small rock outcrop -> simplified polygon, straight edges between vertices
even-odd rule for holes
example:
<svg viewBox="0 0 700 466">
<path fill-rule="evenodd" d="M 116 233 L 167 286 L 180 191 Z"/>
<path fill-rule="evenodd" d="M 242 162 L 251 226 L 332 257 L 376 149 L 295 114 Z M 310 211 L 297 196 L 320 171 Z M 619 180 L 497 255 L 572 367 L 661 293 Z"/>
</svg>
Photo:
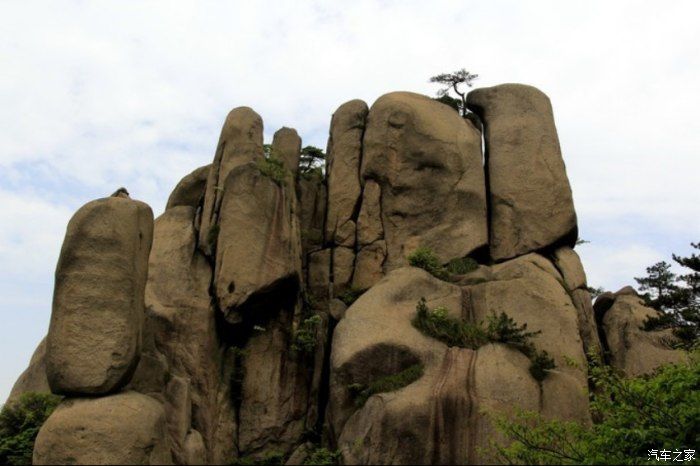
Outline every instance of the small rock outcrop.
<svg viewBox="0 0 700 466">
<path fill-rule="evenodd" d="M 188 206 L 196 208 L 200 205 L 210 170 L 211 170 L 211 164 L 197 168 L 182 179 L 177 185 L 169 197 L 166 206 L 166 210 L 178 206 Z"/>
<path fill-rule="evenodd" d="M 583 264 L 574 249 L 576 216 L 548 97 L 533 87 L 509 84 L 471 92 L 467 103 L 477 113 L 463 119 L 451 108 L 418 93 L 396 92 L 381 96 L 371 107 L 357 99 L 344 104 L 332 115 L 326 168 L 300 166 L 302 141 L 294 128 L 275 131 L 271 146 L 263 146 L 263 119 L 249 107 L 237 107 L 228 114 L 211 164 L 196 169 L 177 184 L 163 213 L 154 222 L 150 208 L 120 189 L 111 197 L 87 203 L 71 218 L 57 268 L 50 332 L 13 388 L 10 402 L 26 391 L 50 391 L 67 396 L 40 430 L 33 455 L 35 464 L 250 464 L 283 459 L 290 465 L 312 461 L 319 447 L 326 448 L 344 464 L 482 464 L 496 462 L 491 443 L 504 441 L 494 426 L 493 415 L 510 415 L 515 407 L 559 419 L 590 423 L 586 354 L 597 353 L 630 376 L 645 374 L 662 364 L 684 361 L 683 353 L 669 348 L 671 331 L 643 331 L 644 321 L 656 312 L 644 306 L 631 288 L 604 294 L 592 305 Z M 422 306 L 473 330 L 504 315 L 527 336 L 527 344 L 505 340 L 491 334 L 466 345 L 435 337 L 413 322 Z M 408 264 L 418 249 L 429 252 L 425 271 Z"/>
<path fill-rule="evenodd" d="M 687 354 L 680 350 L 672 349 L 675 339 L 671 329 L 654 330 L 648 331 L 644 330 L 645 321 L 652 317 L 658 317 L 659 312 L 644 305 L 643 301 L 632 288 L 626 287 L 615 293 L 605 293 L 596 300 L 595 309 L 599 324 L 610 358 L 610 364 L 621 371 L 630 378 L 650 373 L 661 365 L 680 363 L 687 361 Z"/>
</svg>

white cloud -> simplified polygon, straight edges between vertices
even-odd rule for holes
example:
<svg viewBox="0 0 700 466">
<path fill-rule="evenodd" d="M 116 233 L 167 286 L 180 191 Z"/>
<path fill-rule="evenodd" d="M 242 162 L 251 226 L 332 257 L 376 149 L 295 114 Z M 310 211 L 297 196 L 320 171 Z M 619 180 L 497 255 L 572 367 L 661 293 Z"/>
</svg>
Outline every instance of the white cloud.
<svg viewBox="0 0 700 466">
<path fill-rule="evenodd" d="M 695 190 L 700 151 L 699 93 L 700 63 L 697 1 L 591 1 L 583 3 L 554 1 L 406 1 L 294 2 L 107 2 L 61 1 L 44 3 L 4 2 L 0 8 L 0 191 L 0 217 L 3 221 L 0 249 L 0 275 L 16 293 L 4 301 L 25 299 L 19 284 L 52 273 L 68 215 L 87 200 L 105 195 L 122 185 L 160 211 L 177 179 L 211 160 L 222 120 L 233 106 L 250 105 L 264 117 L 267 137 L 283 125 L 296 127 L 307 143 L 324 147 L 331 113 L 341 103 L 354 97 L 371 101 L 391 89 L 433 93 L 428 76 L 464 66 L 482 75 L 479 85 L 521 81 L 538 86 L 551 97 L 584 235 L 593 242 L 585 264 L 599 285 L 614 287 L 640 273 L 639 267 L 669 255 L 666 237 L 675 245 L 700 239 L 700 207 Z M 50 286 L 42 288 L 40 302 L 50 303 Z M 6 391 L 0 379 L 0 400 Z M 12 372 L 3 365 L 0 374 Z M 3 352 L 18 350 L 2 346 Z"/>
</svg>

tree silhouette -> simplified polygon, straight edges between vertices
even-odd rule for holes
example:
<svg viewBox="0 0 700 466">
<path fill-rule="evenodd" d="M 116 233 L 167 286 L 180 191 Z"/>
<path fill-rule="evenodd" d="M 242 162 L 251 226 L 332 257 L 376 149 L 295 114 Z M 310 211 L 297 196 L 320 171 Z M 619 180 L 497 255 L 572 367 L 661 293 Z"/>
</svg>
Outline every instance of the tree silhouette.
<svg viewBox="0 0 700 466">
<path fill-rule="evenodd" d="M 468 111 L 466 104 L 467 96 L 467 90 L 465 87 L 469 88 L 473 86 L 472 81 L 478 78 L 478 74 L 473 74 L 463 68 L 451 73 L 445 73 L 439 74 L 430 78 L 430 83 L 437 83 L 445 86 L 437 92 L 438 97 L 436 100 L 440 101 L 457 109 L 463 117 L 467 117 Z M 460 99 L 453 98 L 449 95 L 452 90 Z"/>
</svg>

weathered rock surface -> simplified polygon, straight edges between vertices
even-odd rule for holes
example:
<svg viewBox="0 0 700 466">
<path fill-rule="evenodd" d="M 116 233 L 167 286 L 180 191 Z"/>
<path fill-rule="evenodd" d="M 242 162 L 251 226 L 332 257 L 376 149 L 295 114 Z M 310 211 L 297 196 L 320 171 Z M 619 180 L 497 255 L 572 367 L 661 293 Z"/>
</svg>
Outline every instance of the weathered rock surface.
<svg viewBox="0 0 700 466">
<path fill-rule="evenodd" d="M 198 168 L 183 178 L 176 186 L 169 197 L 165 210 L 179 206 L 187 206 L 195 208 L 201 203 L 207 181 L 212 165 L 210 164 Z"/>
<path fill-rule="evenodd" d="M 166 435 L 165 413 L 161 404 L 149 397 L 135 392 L 126 392 L 100 398 L 80 398 L 63 401 L 42 427 L 36 440 L 32 464 L 173 464 Z"/>
<path fill-rule="evenodd" d="M 133 388 L 144 393 L 162 392 L 162 398 L 171 400 L 166 405 L 170 428 L 170 441 L 176 461 L 196 456 L 202 463 L 222 463 L 231 461 L 235 447 L 236 418 L 228 383 L 231 369 L 226 367 L 225 348 L 217 332 L 216 309 L 212 306 L 209 291 L 212 275 L 208 261 L 197 248 L 197 235 L 193 225 L 194 208 L 185 206 L 179 206 L 168 210 L 155 221 L 154 244 L 149 261 L 149 274 L 146 290 L 146 352 L 141 362 L 149 365 L 140 384 Z M 191 401 L 176 403 L 178 392 Z M 168 385 L 168 377 L 176 381 Z M 140 378 L 138 369 L 134 379 Z M 190 424 L 185 420 L 191 417 Z"/>
<path fill-rule="evenodd" d="M 211 255 L 222 201 L 225 191 L 225 183 L 230 173 L 235 167 L 263 159 L 263 123 L 261 117 L 249 107 L 239 107 L 234 109 L 229 113 L 223 126 L 213 163 L 208 176 L 203 204 L 198 244 L 201 250 Z"/>
<path fill-rule="evenodd" d="M 402 268 L 393 271 L 359 298 L 348 310 L 336 328 L 333 338 L 329 415 L 331 433 L 337 440 L 345 462 L 362 464 L 447 463 L 482 463 L 493 459 L 483 455 L 494 432 L 487 412 L 509 413 L 514 406 L 562 418 L 588 422 L 585 372 L 566 366 L 565 357 L 583 364 L 585 359 L 578 333 L 576 312 L 553 267 L 545 258 L 533 255 L 492 268 L 489 281 L 462 287 L 436 279 L 420 269 Z M 489 344 L 476 350 L 452 347 L 424 335 L 411 324 L 420 297 L 426 297 L 429 308 L 444 307 L 452 317 L 479 322 L 492 312 L 507 311 L 518 323 L 528 323 L 528 329 L 543 331 L 535 340 L 536 348 L 547 350 L 556 360 L 558 368 L 549 375 L 541 388 L 528 371 L 530 362 L 525 355 L 505 345 Z M 417 363 L 423 363 L 424 373 L 420 379 L 397 391 L 372 395 L 360 409 L 354 404 L 348 385 L 366 384 L 380 377 L 399 372 Z"/>
<path fill-rule="evenodd" d="M 499 261 L 538 250 L 559 243 L 565 243 L 572 246 L 577 238 L 577 225 L 571 191 L 562 157 L 550 102 L 547 96 L 534 87 L 517 84 L 505 84 L 492 87 L 477 89 L 469 93 L 467 103 L 469 108 L 478 114 L 485 126 L 486 156 L 490 198 L 490 249 L 492 258 Z"/>
<path fill-rule="evenodd" d="M 111 197 L 90 202 L 77 211 L 69 223 L 57 267 L 52 315 L 47 341 L 47 377 L 53 393 L 97 395 L 116 391 L 127 383 L 139 360 L 144 310 L 144 291 L 153 232 L 153 216 L 150 207 L 140 202 L 118 197 Z"/>
<path fill-rule="evenodd" d="M 336 111 L 331 124 L 326 174 L 313 172 L 292 176 L 298 169 L 301 139 L 288 127 L 276 132 L 271 150 L 289 172 L 282 178 L 263 157 L 262 120 L 253 110 L 240 106 L 227 116 L 213 163 L 186 175 L 171 194 L 166 210 L 153 224 L 150 210 L 119 188 L 112 197 L 87 204 L 71 221 L 57 271 L 54 314 L 49 335 L 14 388 L 12 394 L 49 389 L 69 395 L 40 431 L 35 450 L 36 463 L 245 464 L 282 458 L 288 465 L 308 461 L 320 446 L 341 453 L 343 464 L 480 464 L 496 462 L 490 443 L 507 441 L 494 429 L 492 414 L 511 414 L 516 407 L 548 417 L 589 423 L 585 351 L 606 351 L 612 365 L 631 375 L 647 373 L 659 365 L 684 360 L 683 354 L 666 347 L 671 331 L 642 332 L 643 321 L 656 311 L 644 307 L 632 288 L 601 295 L 592 307 L 583 266 L 571 243 L 576 235 L 576 220 L 548 99 L 534 87 L 506 85 L 472 92 L 469 103 L 484 120 L 487 145 L 487 176 L 482 162 L 480 118 L 467 119 L 427 97 L 404 92 L 385 94 L 369 110 L 363 101 L 349 101 Z M 491 316 L 504 313 L 532 332 L 535 351 L 547 351 L 557 366 L 535 380 L 529 350 L 492 342 L 473 348 L 450 347 L 413 327 L 417 304 L 424 296 L 430 308 L 444 307 L 450 317 L 484 325 Z M 469 256 L 481 262 L 475 270 L 440 279 L 407 264 L 407 256 L 421 245 L 433 249 L 442 263 Z M 355 396 L 358 388 L 419 364 L 423 372 L 394 391 L 372 394 L 363 403 Z"/>
<path fill-rule="evenodd" d="M 647 331 L 643 330 L 644 322 L 650 317 L 658 317 L 658 312 L 651 308 L 644 306 L 642 299 L 635 294 L 631 294 L 623 289 L 615 295 L 613 303 L 601 316 L 602 329 L 610 355 L 610 364 L 621 371 L 629 377 L 633 377 L 650 373 L 661 365 L 684 362 L 688 359 L 686 354 L 679 350 L 674 350 L 670 346 L 675 340 L 671 330 L 665 330 Z"/>
<path fill-rule="evenodd" d="M 273 155 L 282 161 L 286 169 L 296 177 L 299 168 L 299 164 L 302 142 L 296 130 L 291 128 L 283 127 L 274 134 L 272 145 Z"/>
<path fill-rule="evenodd" d="M 286 314 L 282 314 L 280 319 L 267 325 L 264 330 L 255 335 L 246 347 L 243 362 L 243 371 L 245 375 L 242 386 L 242 400 L 239 417 L 239 438 L 238 449 L 249 454 L 264 451 L 291 451 L 303 434 L 308 400 L 308 384 L 304 367 L 298 364 L 294 358 L 295 354 L 289 350 L 288 333 L 289 322 L 284 322 Z"/>
<path fill-rule="evenodd" d="M 380 188 L 381 221 L 387 250 L 385 272 L 406 264 L 406 257 L 420 245 L 430 247 L 443 262 L 467 256 L 487 244 L 486 203 L 485 179 L 482 161 L 480 132 L 450 108 L 425 96 L 406 92 L 395 92 L 380 97 L 370 109 L 363 141 L 361 175 L 363 182 L 374 179 Z M 361 222 L 359 229 L 375 230 Z"/>
<path fill-rule="evenodd" d="M 230 174 L 224 186 L 226 193 L 222 203 L 220 218 L 220 229 L 216 246 L 216 262 L 214 282 L 219 306 L 229 321 L 236 323 L 241 317 L 240 313 L 247 306 L 251 312 L 264 307 L 270 300 L 275 301 L 274 294 L 284 294 L 283 289 L 296 288 L 301 275 L 301 247 L 297 217 L 292 210 L 294 192 L 287 189 L 261 173 L 253 163 L 235 168 Z"/>
<path fill-rule="evenodd" d="M 362 142 L 368 111 L 367 104 L 360 100 L 352 100 L 341 105 L 333 115 L 330 127 L 330 135 L 327 152 L 328 200 L 328 210 L 325 236 L 327 241 L 336 242 L 336 233 L 343 228 L 353 230 L 352 234 L 345 234 L 346 238 L 351 237 L 353 241 L 349 243 L 347 239 L 335 243 L 350 247 L 354 245 L 354 220 L 362 190 L 360 180 L 360 168 L 362 153 Z"/>
<path fill-rule="evenodd" d="M 46 374 L 46 337 L 40 342 L 32 356 L 28 367 L 19 377 L 13 386 L 7 401 L 8 404 L 19 399 L 20 395 L 31 392 L 46 393 L 51 393 Z"/>
</svg>

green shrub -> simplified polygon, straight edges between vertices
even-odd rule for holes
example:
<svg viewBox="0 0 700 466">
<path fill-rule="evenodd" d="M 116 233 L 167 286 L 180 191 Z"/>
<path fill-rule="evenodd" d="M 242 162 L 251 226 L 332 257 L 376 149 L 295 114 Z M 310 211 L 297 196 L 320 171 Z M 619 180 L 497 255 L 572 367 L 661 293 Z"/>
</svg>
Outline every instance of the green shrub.
<svg viewBox="0 0 700 466">
<path fill-rule="evenodd" d="M 29 392 L 22 395 L 17 401 L 4 405 L 0 413 L 0 464 L 18 465 L 23 464 L 31 464 L 34 442 L 40 428 L 60 402 L 62 398 L 53 394 Z"/>
<path fill-rule="evenodd" d="M 534 354 L 534 356 L 530 356 L 531 362 L 529 369 L 530 373 L 537 381 L 541 382 L 546 378 L 548 371 L 554 369 L 556 366 L 554 361 L 545 350 Z"/>
<path fill-rule="evenodd" d="M 700 366 L 697 352 L 691 358 L 690 363 L 661 367 L 651 375 L 627 379 L 599 361 L 593 361 L 589 368 L 589 378 L 594 388 L 591 392 L 591 412 L 596 421 L 590 428 L 577 423 L 545 419 L 537 413 L 518 412 L 513 420 L 502 416 L 496 417 L 496 426 L 511 442 L 506 446 L 492 445 L 503 463 L 519 464 L 649 464 L 649 451 L 697 449 L 700 442 Z M 683 464 L 698 464 L 697 457 L 694 462 L 688 461 Z"/>
<path fill-rule="evenodd" d="M 311 452 L 303 462 L 304 465 L 312 465 L 329 466 L 339 464 L 340 457 L 341 455 L 339 451 L 331 451 L 325 448 L 317 448 Z"/>
<path fill-rule="evenodd" d="M 363 406 L 369 397 L 375 394 L 396 391 L 412 383 L 420 378 L 423 374 L 423 364 L 417 363 L 397 373 L 381 377 L 369 383 L 369 385 L 357 384 L 350 384 L 348 387 L 357 407 Z"/>
<path fill-rule="evenodd" d="M 287 176 L 287 171 L 282 161 L 272 155 L 258 160 L 257 167 L 261 174 L 270 178 L 276 183 L 281 186 L 284 184 Z"/>
<path fill-rule="evenodd" d="M 421 298 L 417 306 L 417 312 L 415 317 L 412 322 L 413 326 L 426 335 L 441 341 L 450 346 L 454 346 L 475 349 L 487 343 L 488 341 L 487 334 L 481 326 L 473 324 L 460 320 L 449 317 L 446 309 L 442 308 L 438 308 L 433 310 L 428 309 L 425 298 Z"/>
<path fill-rule="evenodd" d="M 479 265 L 474 259 L 467 257 L 463 258 L 459 258 L 453 259 L 448 262 L 446 266 L 447 271 L 451 274 L 462 275 L 466 274 L 473 271 L 477 269 Z"/>
<path fill-rule="evenodd" d="M 321 317 L 319 315 L 315 314 L 301 321 L 299 326 L 294 335 L 292 348 L 297 351 L 308 354 L 312 354 L 315 350 L 317 341 L 317 336 L 318 328 L 322 321 Z"/>
<path fill-rule="evenodd" d="M 448 277 L 448 272 L 442 265 L 439 260 L 439 259 L 431 249 L 426 247 L 419 247 L 411 254 L 407 258 L 411 266 L 422 268 L 437 278 L 445 281 Z"/>
<path fill-rule="evenodd" d="M 529 357 L 533 357 L 535 352 L 534 346 L 530 340 L 532 337 L 541 333 L 541 331 L 533 332 L 527 332 L 527 323 L 520 326 L 510 317 L 503 312 L 497 316 L 493 314 L 488 317 L 488 326 L 487 331 L 489 341 L 507 344 L 519 350 Z"/>
<path fill-rule="evenodd" d="M 508 345 L 518 350 L 527 356 L 531 360 L 530 372 L 536 380 L 541 381 L 546 377 L 548 371 L 556 367 L 554 361 L 546 351 L 538 352 L 531 340 L 533 336 L 538 335 L 541 331 L 527 332 L 527 324 L 519 325 L 503 311 L 500 315 L 493 314 L 488 316 L 486 329 L 482 324 L 471 323 L 463 320 L 449 317 L 448 309 L 440 307 L 430 310 L 427 305 L 425 298 L 421 298 L 416 307 L 416 315 L 411 324 L 426 335 L 441 341 L 449 346 L 453 346 L 476 349 L 488 343 L 500 343 Z"/>
<path fill-rule="evenodd" d="M 365 289 L 353 288 L 349 288 L 336 297 L 339 299 L 349 307 L 366 291 Z"/>
<path fill-rule="evenodd" d="M 462 258 L 456 258 L 449 261 L 444 267 L 437 256 L 430 248 L 424 247 L 419 247 L 407 257 L 410 265 L 421 268 L 425 270 L 437 278 L 443 280 L 449 280 L 452 275 L 463 275 L 478 269 L 478 263 L 473 259 L 468 257 Z"/>
</svg>

